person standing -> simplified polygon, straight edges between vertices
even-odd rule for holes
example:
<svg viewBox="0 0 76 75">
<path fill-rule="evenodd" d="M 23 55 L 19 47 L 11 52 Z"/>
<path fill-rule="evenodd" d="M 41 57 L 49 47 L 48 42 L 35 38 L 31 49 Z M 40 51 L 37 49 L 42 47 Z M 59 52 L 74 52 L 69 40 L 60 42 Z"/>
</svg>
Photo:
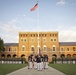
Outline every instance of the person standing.
<svg viewBox="0 0 76 75">
<path fill-rule="evenodd" d="M 44 69 L 48 69 L 48 57 L 45 53 L 44 56 Z"/>
<path fill-rule="evenodd" d="M 41 61 L 41 57 L 38 53 L 37 60 L 37 67 L 38 71 L 41 70 L 42 70 Z"/>
<path fill-rule="evenodd" d="M 41 64 L 42 70 L 44 68 L 43 61 L 43 56 L 41 54 Z"/>
<path fill-rule="evenodd" d="M 43 58 L 44 62 L 44 69 L 48 69 L 48 57 L 45 53 Z"/>
<path fill-rule="evenodd" d="M 34 69 L 37 69 L 37 55 L 35 55 L 34 58 Z"/>
<path fill-rule="evenodd" d="M 32 57 L 31 54 L 28 58 L 28 69 L 32 69 Z"/>
</svg>

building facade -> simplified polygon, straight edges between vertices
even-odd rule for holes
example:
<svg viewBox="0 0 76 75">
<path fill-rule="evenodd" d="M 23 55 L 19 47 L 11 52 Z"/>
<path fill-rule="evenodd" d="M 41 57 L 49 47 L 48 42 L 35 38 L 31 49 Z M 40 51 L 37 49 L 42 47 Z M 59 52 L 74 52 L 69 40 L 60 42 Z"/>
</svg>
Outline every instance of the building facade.
<svg viewBox="0 0 76 75">
<path fill-rule="evenodd" d="M 59 32 L 20 32 L 19 35 L 19 43 L 5 43 L 5 51 L 0 53 L 0 58 L 5 58 L 5 57 L 9 58 L 7 57 L 12 58 L 17 58 L 22 57 L 26 58 L 27 61 L 29 55 L 32 54 L 36 54 L 41 53 L 42 55 L 47 54 L 49 58 L 49 61 L 52 61 L 52 58 L 53 56 L 58 58 L 63 56 L 64 57 L 68 57 L 68 58 L 72 57 L 76 57 L 76 42 L 59 42 L 58 33 Z"/>
</svg>

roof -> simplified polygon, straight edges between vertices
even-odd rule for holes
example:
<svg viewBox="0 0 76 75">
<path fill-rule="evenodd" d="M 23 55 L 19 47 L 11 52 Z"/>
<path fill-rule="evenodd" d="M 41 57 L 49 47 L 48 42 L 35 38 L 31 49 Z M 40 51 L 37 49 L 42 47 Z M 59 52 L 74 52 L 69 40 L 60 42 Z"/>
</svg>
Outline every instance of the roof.
<svg viewBox="0 0 76 75">
<path fill-rule="evenodd" d="M 59 42 L 59 45 L 62 46 L 76 46 L 76 42 Z M 18 43 L 4 43 L 5 46 L 18 46 Z"/>
<path fill-rule="evenodd" d="M 76 46 L 76 42 L 59 42 L 59 45 L 62 46 Z"/>
<path fill-rule="evenodd" d="M 18 46 L 18 43 L 4 43 L 4 46 Z"/>
</svg>

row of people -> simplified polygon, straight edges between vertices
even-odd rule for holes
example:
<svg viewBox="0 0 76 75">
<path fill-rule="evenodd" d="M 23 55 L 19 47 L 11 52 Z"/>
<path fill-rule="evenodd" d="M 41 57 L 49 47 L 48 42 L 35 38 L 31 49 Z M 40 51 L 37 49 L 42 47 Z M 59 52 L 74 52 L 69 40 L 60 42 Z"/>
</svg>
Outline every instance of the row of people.
<svg viewBox="0 0 76 75">
<path fill-rule="evenodd" d="M 48 69 L 48 57 L 45 53 L 43 56 L 40 54 L 36 55 L 30 55 L 28 58 L 28 68 L 30 69 L 34 68 L 35 69 L 41 70 L 44 69 Z"/>
</svg>

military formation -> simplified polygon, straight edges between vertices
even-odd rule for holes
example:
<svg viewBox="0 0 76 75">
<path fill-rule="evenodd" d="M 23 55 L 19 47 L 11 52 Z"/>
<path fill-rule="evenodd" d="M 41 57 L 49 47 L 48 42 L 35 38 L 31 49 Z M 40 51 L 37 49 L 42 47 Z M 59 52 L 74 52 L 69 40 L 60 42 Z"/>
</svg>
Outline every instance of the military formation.
<svg viewBox="0 0 76 75">
<path fill-rule="evenodd" d="M 45 55 L 38 54 L 36 55 L 30 55 L 28 58 L 28 69 L 37 69 L 38 71 L 42 71 L 44 69 L 48 69 L 48 55 L 44 54 Z"/>
</svg>

